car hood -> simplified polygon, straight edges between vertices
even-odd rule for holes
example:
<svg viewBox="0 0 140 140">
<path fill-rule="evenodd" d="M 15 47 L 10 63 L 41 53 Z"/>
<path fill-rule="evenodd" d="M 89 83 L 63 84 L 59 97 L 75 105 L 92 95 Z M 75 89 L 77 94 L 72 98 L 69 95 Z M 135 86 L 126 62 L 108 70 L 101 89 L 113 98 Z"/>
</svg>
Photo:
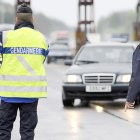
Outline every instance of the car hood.
<svg viewBox="0 0 140 140">
<path fill-rule="evenodd" d="M 131 63 L 118 63 L 120 64 L 116 63 L 115 64 L 113 63 L 108 63 L 110 64 L 104 63 L 96 63 L 92 64 L 88 64 L 78 65 L 73 65 L 69 68 L 71 69 L 68 69 L 67 74 L 79 74 L 94 73 L 111 73 L 120 74 L 120 73 L 124 74 L 128 73 L 127 74 L 132 72 L 131 69 L 132 69 L 131 66 L 132 66 Z"/>
</svg>

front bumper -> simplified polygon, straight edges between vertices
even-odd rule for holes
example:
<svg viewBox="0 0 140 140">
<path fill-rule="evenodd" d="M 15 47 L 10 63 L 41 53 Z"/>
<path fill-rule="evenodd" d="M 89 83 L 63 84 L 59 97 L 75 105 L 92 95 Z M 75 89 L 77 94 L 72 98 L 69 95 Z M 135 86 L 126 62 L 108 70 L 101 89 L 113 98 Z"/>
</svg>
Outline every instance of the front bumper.
<svg viewBox="0 0 140 140">
<path fill-rule="evenodd" d="M 64 84 L 63 86 L 63 90 L 66 98 L 71 99 L 80 99 L 95 100 L 110 100 L 122 98 L 126 98 L 129 85 L 127 84 L 116 84 L 112 85 L 111 90 L 112 88 L 111 92 L 86 92 L 86 85 L 80 84 Z"/>
</svg>

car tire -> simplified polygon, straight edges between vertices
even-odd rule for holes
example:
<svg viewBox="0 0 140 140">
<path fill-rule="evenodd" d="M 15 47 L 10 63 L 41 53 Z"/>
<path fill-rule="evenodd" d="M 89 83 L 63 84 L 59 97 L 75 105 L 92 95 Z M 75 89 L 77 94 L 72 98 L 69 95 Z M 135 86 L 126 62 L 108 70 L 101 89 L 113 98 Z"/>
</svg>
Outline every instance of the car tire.
<svg viewBox="0 0 140 140">
<path fill-rule="evenodd" d="M 89 100 L 83 100 L 82 98 L 81 103 L 81 105 L 85 107 L 89 107 Z"/>
<path fill-rule="evenodd" d="M 63 106 L 66 107 L 73 107 L 74 105 L 74 100 L 70 99 L 67 99 L 63 100 Z"/>
<path fill-rule="evenodd" d="M 47 61 L 48 64 L 51 63 L 51 57 L 50 59 L 48 56 Z"/>
<path fill-rule="evenodd" d="M 63 90 L 62 95 L 62 102 L 64 107 L 73 107 L 74 105 L 74 99 L 67 99 Z"/>
</svg>

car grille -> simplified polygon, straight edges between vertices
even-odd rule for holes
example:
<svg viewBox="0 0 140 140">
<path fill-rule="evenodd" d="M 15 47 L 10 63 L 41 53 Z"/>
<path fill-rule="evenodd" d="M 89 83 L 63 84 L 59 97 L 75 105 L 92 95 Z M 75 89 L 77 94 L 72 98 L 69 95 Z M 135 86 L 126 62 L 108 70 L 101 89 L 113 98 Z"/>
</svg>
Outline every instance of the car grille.
<svg viewBox="0 0 140 140">
<path fill-rule="evenodd" d="M 97 83 L 108 84 L 113 84 L 115 80 L 115 74 L 84 74 L 83 76 L 83 80 L 85 84 L 90 84 L 94 83 L 99 84 Z"/>
</svg>

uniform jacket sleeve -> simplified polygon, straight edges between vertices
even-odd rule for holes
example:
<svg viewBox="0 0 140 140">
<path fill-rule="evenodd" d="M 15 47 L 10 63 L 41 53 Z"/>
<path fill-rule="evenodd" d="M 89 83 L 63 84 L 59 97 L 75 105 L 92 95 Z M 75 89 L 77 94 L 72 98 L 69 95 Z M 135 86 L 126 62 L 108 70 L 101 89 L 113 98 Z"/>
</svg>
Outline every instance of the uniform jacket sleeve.
<svg viewBox="0 0 140 140">
<path fill-rule="evenodd" d="M 138 45 L 133 54 L 132 63 L 132 72 L 131 79 L 129 85 L 127 97 L 127 101 L 132 102 L 134 102 L 136 99 L 140 91 L 140 45 Z"/>
</svg>

